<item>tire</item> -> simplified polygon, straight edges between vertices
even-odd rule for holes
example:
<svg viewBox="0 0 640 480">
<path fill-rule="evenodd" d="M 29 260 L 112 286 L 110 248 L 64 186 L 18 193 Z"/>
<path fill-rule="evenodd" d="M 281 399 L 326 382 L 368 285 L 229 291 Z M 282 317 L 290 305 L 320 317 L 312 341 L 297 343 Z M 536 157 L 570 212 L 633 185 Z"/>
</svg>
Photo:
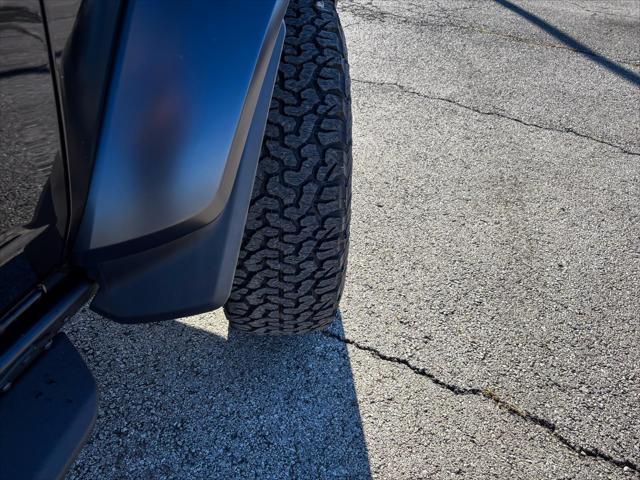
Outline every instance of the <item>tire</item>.
<svg viewBox="0 0 640 480">
<path fill-rule="evenodd" d="M 291 0 L 285 19 L 287 31 L 269 114 L 231 294 L 224 312 L 233 328 L 268 335 L 299 334 L 327 327 L 335 318 L 345 279 L 348 249 L 351 193 L 351 119 L 350 84 L 345 40 L 334 4 L 329 1 Z"/>
</svg>

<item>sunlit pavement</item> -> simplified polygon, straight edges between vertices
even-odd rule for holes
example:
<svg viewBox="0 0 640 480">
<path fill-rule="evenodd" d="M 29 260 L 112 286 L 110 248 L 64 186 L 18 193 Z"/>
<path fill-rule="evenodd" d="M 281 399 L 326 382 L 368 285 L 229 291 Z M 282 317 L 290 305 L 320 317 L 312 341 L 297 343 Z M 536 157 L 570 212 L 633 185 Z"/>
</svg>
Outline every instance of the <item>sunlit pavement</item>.
<svg viewBox="0 0 640 480">
<path fill-rule="evenodd" d="M 104 479 L 136 478 L 463 478 L 548 479 L 636 478 L 640 462 L 640 8 L 638 1 L 418 1 L 342 1 L 339 7 L 350 51 L 354 122 L 354 181 L 351 258 L 341 317 L 331 331 L 299 338 L 265 339 L 229 332 L 221 312 L 152 325 L 121 326 L 84 311 L 66 329 L 94 371 L 100 389 L 101 407 L 94 435 L 70 472 L 69 478 Z"/>
</svg>

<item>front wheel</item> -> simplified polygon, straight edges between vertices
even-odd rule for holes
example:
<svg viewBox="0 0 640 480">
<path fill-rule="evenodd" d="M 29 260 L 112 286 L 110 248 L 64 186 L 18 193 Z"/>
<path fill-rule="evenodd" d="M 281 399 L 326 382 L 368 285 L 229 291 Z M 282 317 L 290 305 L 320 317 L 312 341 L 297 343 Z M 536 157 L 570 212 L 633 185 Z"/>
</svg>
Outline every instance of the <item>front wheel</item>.
<svg viewBox="0 0 640 480">
<path fill-rule="evenodd" d="M 351 120 L 350 85 L 345 40 L 334 3 L 329 1 L 291 0 L 285 19 L 287 31 L 258 166 L 231 295 L 225 306 L 225 313 L 233 328 L 264 334 L 297 334 L 327 327 L 335 317 L 345 280 L 349 235 L 351 187 Z"/>
</svg>

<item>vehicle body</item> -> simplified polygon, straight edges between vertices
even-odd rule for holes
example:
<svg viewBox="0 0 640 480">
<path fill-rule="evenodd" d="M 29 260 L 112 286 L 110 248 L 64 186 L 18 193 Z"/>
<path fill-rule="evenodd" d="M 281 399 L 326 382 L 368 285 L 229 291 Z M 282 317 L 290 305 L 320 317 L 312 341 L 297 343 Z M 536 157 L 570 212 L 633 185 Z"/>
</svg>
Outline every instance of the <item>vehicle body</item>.
<svg viewBox="0 0 640 480">
<path fill-rule="evenodd" d="M 91 308 L 116 321 L 132 323 L 170 319 L 204 312 L 223 306 L 230 296 L 286 30 L 284 19 L 288 0 L 257 0 L 246 2 L 179 2 L 159 0 L 0 0 L 0 267 L 0 390 L 0 478 L 55 478 L 63 475 L 91 430 L 96 415 L 96 386 L 83 360 L 60 329 L 66 319 L 91 299 Z"/>
</svg>

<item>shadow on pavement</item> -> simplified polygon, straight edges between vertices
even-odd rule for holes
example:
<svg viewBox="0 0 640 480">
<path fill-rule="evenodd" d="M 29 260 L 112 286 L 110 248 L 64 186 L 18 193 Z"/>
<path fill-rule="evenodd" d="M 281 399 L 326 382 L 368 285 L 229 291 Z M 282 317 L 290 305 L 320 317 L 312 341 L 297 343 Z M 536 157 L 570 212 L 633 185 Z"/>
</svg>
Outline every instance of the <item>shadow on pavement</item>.
<svg viewBox="0 0 640 480">
<path fill-rule="evenodd" d="M 617 75 L 636 85 L 640 85 L 640 75 L 603 56 L 551 24 L 539 17 L 517 5 L 507 0 L 493 0 L 497 3 L 520 16 L 531 23 L 555 38 L 570 48 L 586 56 L 586 57 L 611 71 Z"/>
<path fill-rule="evenodd" d="M 345 345 L 318 333 L 300 337 L 274 338 L 253 336 L 230 330 L 224 339 L 225 328 L 219 315 L 203 318 L 204 330 L 178 322 L 137 325 L 119 325 L 83 310 L 65 330 L 91 367 L 100 389 L 100 412 L 94 433 L 67 478 L 369 478 L 371 474 L 350 362 Z"/>
</svg>

